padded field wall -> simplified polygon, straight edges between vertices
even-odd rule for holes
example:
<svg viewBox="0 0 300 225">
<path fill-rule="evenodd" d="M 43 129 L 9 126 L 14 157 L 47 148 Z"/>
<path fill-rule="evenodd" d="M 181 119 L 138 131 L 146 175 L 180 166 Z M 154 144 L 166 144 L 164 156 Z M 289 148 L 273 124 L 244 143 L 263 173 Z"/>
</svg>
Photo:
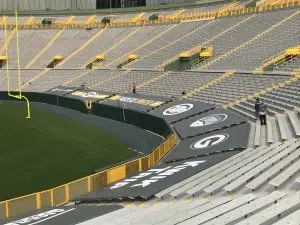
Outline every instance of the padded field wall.
<svg viewBox="0 0 300 225">
<path fill-rule="evenodd" d="M 69 98 L 62 96 L 50 95 L 52 94 L 39 93 L 27 92 L 23 94 L 32 102 L 39 102 L 48 104 L 57 105 L 62 107 L 71 109 L 86 113 L 87 111 L 85 104 L 83 101 L 76 99 Z M 7 100 L 20 101 L 13 98 L 9 97 L 6 92 L 0 92 L 0 100 Z M 12 92 L 13 95 L 18 95 L 17 91 L 16 93 Z"/>
<path fill-rule="evenodd" d="M 172 131 L 168 124 L 161 118 L 151 115 L 147 113 L 139 112 L 134 110 L 107 105 L 104 104 L 92 103 L 92 113 L 99 116 L 108 118 L 110 119 L 128 123 L 160 135 L 164 137 L 168 137 L 172 132 Z"/>
</svg>

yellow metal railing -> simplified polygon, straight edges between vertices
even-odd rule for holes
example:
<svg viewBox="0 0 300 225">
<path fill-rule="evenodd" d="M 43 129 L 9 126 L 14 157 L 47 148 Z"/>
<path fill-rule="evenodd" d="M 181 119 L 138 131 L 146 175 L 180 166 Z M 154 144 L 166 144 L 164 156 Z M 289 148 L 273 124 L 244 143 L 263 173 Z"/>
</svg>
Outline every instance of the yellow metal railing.
<svg viewBox="0 0 300 225">
<path fill-rule="evenodd" d="M 42 208 L 62 205 L 68 202 L 72 199 L 98 189 L 104 186 L 125 178 L 152 167 L 176 145 L 177 137 L 174 132 L 169 138 L 154 151 L 148 155 L 144 157 L 125 163 L 103 171 L 57 187 L 44 191 L 24 196 L 1 202 L 0 203 L 0 218 L 7 218 L 19 215 Z"/>
<path fill-rule="evenodd" d="M 297 55 L 300 55 L 300 45 L 296 45 L 296 46 L 286 49 L 283 51 L 279 53 L 277 53 L 266 59 L 262 62 L 260 66 L 255 69 L 255 71 L 262 71 L 267 67 L 271 65 L 276 66 L 283 63 L 288 60 L 289 60 Z"/>
<path fill-rule="evenodd" d="M 197 20 L 208 19 L 212 19 L 231 16 L 236 16 L 240 15 L 251 14 L 269 11 L 281 9 L 298 6 L 300 5 L 300 0 L 279 0 L 281 1 L 271 2 L 255 7 L 246 7 L 233 4 L 228 7 L 205 12 L 181 13 L 177 13 L 172 16 L 164 16 L 160 17 L 156 20 L 150 20 L 147 18 L 119 19 L 111 19 L 110 23 L 110 27 L 132 26 L 153 25 L 166 24 L 170 24 L 179 23 L 183 21 Z M 19 24 L 19 29 L 51 29 L 74 28 L 104 28 L 106 25 L 97 20 L 92 20 L 87 23 L 84 21 L 72 21 L 61 23 L 57 23 L 46 25 L 41 24 L 37 23 L 29 24 L 25 23 Z M 4 29 L 3 20 L 7 17 L 3 17 L 0 21 L 0 29 Z M 13 29 L 16 25 L 12 23 L 7 25 L 8 29 Z"/>
</svg>

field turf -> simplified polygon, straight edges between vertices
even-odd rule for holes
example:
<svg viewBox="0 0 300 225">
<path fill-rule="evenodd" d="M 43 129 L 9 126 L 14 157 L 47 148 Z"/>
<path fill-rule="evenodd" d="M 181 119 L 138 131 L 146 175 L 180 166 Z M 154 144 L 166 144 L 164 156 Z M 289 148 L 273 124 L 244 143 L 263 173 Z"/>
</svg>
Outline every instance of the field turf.
<svg viewBox="0 0 300 225">
<path fill-rule="evenodd" d="M 25 119 L 26 113 L 26 109 L 25 104 L 20 104 L 4 102 L 0 102 L 0 201 L 9 199 L 51 188 L 74 180 L 91 174 L 94 169 L 105 167 L 129 158 L 134 155 L 127 145 L 123 143 L 117 138 L 94 126 L 81 123 L 60 115 L 32 107 L 32 119 Z"/>
</svg>

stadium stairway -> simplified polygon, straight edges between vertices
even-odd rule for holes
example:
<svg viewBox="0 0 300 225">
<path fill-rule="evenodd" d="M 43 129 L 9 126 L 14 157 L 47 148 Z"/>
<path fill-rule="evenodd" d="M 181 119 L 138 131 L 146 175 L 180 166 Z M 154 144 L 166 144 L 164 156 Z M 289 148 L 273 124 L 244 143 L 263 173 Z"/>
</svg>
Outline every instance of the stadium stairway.
<svg viewBox="0 0 300 225">
<path fill-rule="evenodd" d="M 133 54 L 141 49 L 142 49 L 146 46 L 150 44 L 158 39 L 166 33 L 173 29 L 176 25 L 176 24 L 171 26 L 154 36 L 149 40 L 144 43 L 136 48 L 121 56 L 111 62 L 107 64 L 105 64 L 105 67 L 115 67 L 127 58 L 128 55 Z"/>
<path fill-rule="evenodd" d="M 189 92 L 184 96 L 181 98 L 185 99 L 190 98 L 194 95 L 195 95 L 199 92 L 207 88 L 220 82 L 224 79 L 225 79 L 230 76 L 232 76 L 236 73 L 235 72 L 234 70 L 230 70 L 219 76 L 213 79 L 208 82 L 203 84 L 199 87 Z"/>
<path fill-rule="evenodd" d="M 18 76 L 19 74 L 18 70 L 0 70 L 0 74 L 2 82 L 0 85 L 0 90 L 7 90 L 7 84 L 8 86 L 7 79 L 7 72 L 8 72 L 10 84 L 10 90 L 18 90 L 19 85 L 18 81 L 19 82 Z M 21 74 L 20 78 L 21 87 L 22 89 L 33 81 L 36 76 L 36 80 L 40 75 L 48 71 L 46 71 L 38 69 L 36 70 L 21 70 L 20 73 Z"/>
<path fill-rule="evenodd" d="M 39 79 L 50 71 L 51 70 L 47 68 L 41 71 L 37 74 L 36 74 L 32 77 L 27 80 L 24 84 L 22 84 L 20 88 L 23 90 L 37 80 L 39 80 Z"/>
<path fill-rule="evenodd" d="M 147 85 L 152 85 L 150 84 L 166 76 L 169 76 L 167 75 L 171 72 L 167 71 L 169 72 L 166 72 L 159 76 L 157 76 L 153 78 L 142 83 L 138 84 L 136 88 L 137 88 L 137 90 L 142 88 Z M 129 91 L 131 91 L 130 89 Z"/>
<path fill-rule="evenodd" d="M 91 88 L 95 87 L 99 87 L 98 88 L 102 85 L 108 82 L 113 81 L 113 80 L 118 78 L 122 76 L 126 76 L 129 72 L 130 74 L 130 71 L 132 70 L 128 69 L 124 71 L 123 71 L 120 73 L 116 75 L 109 78 L 110 79 L 103 80 L 99 82 L 92 85 Z"/>
<path fill-rule="evenodd" d="M 282 141 L 289 140 L 296 137 L 300 137 L 300 120 L 299 109 L 300 103 L 299 99 L 300 95 L 300 90 L 298 86 L 299 82 L 299 77 L 290 77 L 290 79 L 279 83 L 267 88 L 259 93 L 254 93 L 253 95 L 237 100 L 233 103 L 225 105 L 223 106 L 232 111 L 245 117 L 251 121 L 255 131 L 251 138 L 252 142 L 248 146 L 256 146 L 274 143 L 278 141 Z M 255 96 L 259 98 L 267 104 L 269 113 L 267 126 L 261 126 L 256 117 L 254 108 L 255 100 Z"/>
<path fill-rule="evenodd" d="M 76 81 L 80 81 L 82 80 L 92 72 L 92 71 L 87 70 L 87 71 L 84 72 L 79 75 L 72 78 L 73 79 L 68 80 L 61 85 L 63 86 L 69 86 L 76 82 Z"/>
<path fill-rule="evenodd" d="M 161 45 L 158 45 L 161 47 L 156 48 L 155 46 L 150 52 L 146 51 L 146 54 L 141 54 L 143 55 L 133 62 L 127 65 L 126 67 L 134 68 L 136 63 L 141 61 L 142 62 L 148 63 L 144 61 L 151 61 L 151 57 L 156 54 L 162 51 L 162 52 L 166 49 L 171 48 L 172 45 L 175 45 L 182 40 L 183 40 L 187 37 L 195 33 L 200 31 L 203 28 L 211 24 L 213 24 L 214 20 L 212 20 L 208 22 L 201 25 L 200 26 L 185 33 L 183 33 L 173 40 L 165 44 Z M 163 38 L 167 38 L 166 40 L 170 39 L 170 37 L 167 37 L 171 34 L 168 32 L 166 32 L 166 34 L 160 37 L 161 38 L 157 40 L 157 43 L 163 42 Z M 183 26 L 184 23 L 179 23 L 181 24 L 176 24 L 171 27 L 170 32 L 172 32 L 172 31 L 180 26 Z M 180 32 L 180 30 L 177 31 Z M 143 53 L 143 48 L 142 51 Z"/>
<path fill-rule="evenodd" d="M 229 32 L 239 26 L 243 23 L 247 22 L 250 19 L 254 16 L 255 15 L 247 17 L 246 18 L 231 26 L 221 32 L 220 32 L 214 36 L 213 36 L 204 42 L 191 49 L 187 49 L 184 51 L 187 51 L 191 53 L 194 53 L 198 51 L 200 47 L 208 45 L 214 40 Z M 166 60 L 159 65 L 159 68 L 161 68 L 168 64 L 169 63 L 177 59 L 180 52 L 177 53 L 177 54 Z M 211 22 L 206 25 L 214 25 L 213 21 L 211 21 Z M 184 35 L 186 36 L 190 35 L 189 33 L 188 35 Z"/>
<path fill-rule="evenodd" d="M 141 30 L 142 27 L 139 27 L 135 29 L 119 41 L 112 46 L 112 47 L 108 49 L 104 52 L 101 54 L 105 55 L 120 45 L 132 36 Z"/>
<path fill-rule="evenodd" d="M 51 47 L 56 41 L 63 33 L 65 31 L 65 27 L 64 29 L 59 30 L 47 44 L 34 58 L 32 58 L 30 62 L 26 65 L 25 64 L 25 69 L 29 68 L 44 54 L 47 50 L 51 48 Z"/>
<path fill-rule="evenodd" d="M 70 79 L 63 83 L 63 86 L 68 86 L 73 83 L 77 83 L 81 81 L 81 80 L 85 80 L 89 78 L 85 77 L 91 74 L 96 70 L 93 69 L 89 71 L 85 71 L 81 74 Z M 142 28 L 138 27 L 127 34 L 119 40 L 113 45 L 104 52 L 102 54 L 104 55 L 111 51 L 128 39 Z M 92 37 L 82 46 L 74 52 L 72 53 L 72 57 L 73 57 L 78 53 L 87 48 L 88 45 L 93 42 L 98 38 L 100 37 L 103 32 L 107 29 L 107 27 L 100 31 Z M 102 84 L 119 76 L 119 74 L 114 76 L 113 76 L 108 79 L 102 80 L 90 85 L 90 87 L 94 87 Z M 93 58 L 89 59 L 90 60 L 83 64 L 86 65 L 94 59 L 94 55 Z M 81 83 L 85 83 L 83 82 L 81 82 Z"/>
<path fill-rule="evenodd" d="M 73 57 L 84 49 L 92 42 L 102 34 L 108 27 L 107 25 L 104 29 L 102 29 L 89 39 L 81 46 L 71 54 L 62 61 L 57 67 L 57 68 L 61 68 L 67 61 L 73 58 Z"/>
<path fill-rule="evenodd" d="M 9 34 L 7 37 L 6 44 L 7 42 L 7 45 L 9 45 L 16 33 L 16 29 L 14 28 Z M 0 54 L 1 56 L 5 55 L 6 47 L 6 45 L 4 44 L 3 44 L 0 50 Z M 3 39 L 4 41 L 4 38 Z"/>
<path fill-rule="evenodd" d="M 180 224 L 184 225 L 203 224 L 207 225 L 240 224 L 256 225 L 261 224 L 271 225 L 272 224 L 290 224 L 297 225 L 299 221 L 300 199 L 299 186 L 300 164 L 300 140 L 294 139 L 284 142 L 278 142 L 274 143 L 269 146 L 261 146 L 257 148 L 249 148 L 213 166 L 175 184 L 157 193 L 152 200 L 145 202 L 130 202 L 120 203 L 124 208 L 108 214 L 80 223 L 80 225 L 104 224 L 111 225 L 123 224 L 138 225 L 148 225 L 152 224 L 171 225 Z M 101 203 L 98 205 L 105 205 L 108 203 Z"/>
</svg>

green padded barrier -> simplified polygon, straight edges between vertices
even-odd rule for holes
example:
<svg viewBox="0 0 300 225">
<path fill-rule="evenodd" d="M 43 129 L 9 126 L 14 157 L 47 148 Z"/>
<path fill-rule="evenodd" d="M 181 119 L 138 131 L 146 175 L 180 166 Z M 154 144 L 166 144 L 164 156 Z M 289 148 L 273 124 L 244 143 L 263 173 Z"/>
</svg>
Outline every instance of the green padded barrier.
<svg viewBox="0 0 300 225">
<path fill-rule="evenodd" d="M 99 104 L 94 102 L 92 104 L 92 114 L 103 117 L 118 121 L 123 121 L 124 119 L 123 114 L 123 110 L 120 108 L 115 106 L 103 104 Z"/>
<path fill-rule="evenodd" d="M 127 124 L 128 123 L 150 131 L 160 135 L 164 137 L 168 137 L 172 132 L 171 128 L 166 123 L 164 119 L 146 113 L 133 110 L 126 109 L 125 112 L 125 116 Z"/>
<path fill-rule="evenodd" d="M 71 109 L 79 111 L 85 113 L 87 113 L 87 109 L 85 103 L 82 101 L 78 99 L 63 97 L 65 96 L 58 96 L 58 104 L 56 105 Z"/>
</svg>

